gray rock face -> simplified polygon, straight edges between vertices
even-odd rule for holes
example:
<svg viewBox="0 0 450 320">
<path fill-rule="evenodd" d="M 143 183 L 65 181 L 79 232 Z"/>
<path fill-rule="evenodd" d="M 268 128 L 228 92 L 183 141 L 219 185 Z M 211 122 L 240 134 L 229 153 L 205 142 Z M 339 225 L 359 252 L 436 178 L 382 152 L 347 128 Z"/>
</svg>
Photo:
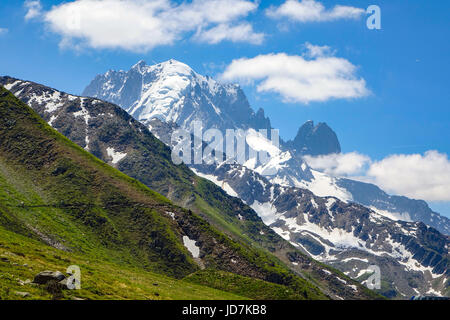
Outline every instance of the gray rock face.
<svg viewBox="0 0 450 320">
<path fill-rule="evenodd" d="M 59 282 L 65 279 L 66 277 L 65 275 L 58 271 L 44 271 L 37 274 L 34 278 L 33 283 L 42 284 L 46 284 L 51 281 L 54 281 Z"/>
<path fill-rule="evenodd" d="M 294 150 L 298 154 L 315 156 L 341 152 L 341 147 L 336 134 L 326 123 L 318 123 L 315 127 L 313 121 L 308 121 L 300 127 L 296 136 L 293 141 L 287 142 L 287 145 Z"/>
</svg>

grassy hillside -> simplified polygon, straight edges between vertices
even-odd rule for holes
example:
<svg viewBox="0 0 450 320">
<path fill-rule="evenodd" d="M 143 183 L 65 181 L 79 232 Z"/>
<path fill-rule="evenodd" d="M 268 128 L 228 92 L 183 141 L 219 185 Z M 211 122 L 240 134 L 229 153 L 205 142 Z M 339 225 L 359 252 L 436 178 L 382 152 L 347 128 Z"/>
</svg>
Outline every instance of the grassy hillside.
<svg viewBox="0 0 450 320">
<path fill-rule="evenodd" d="M 44 243 L 62 253 L 75 259 L 80 256 L 81 263 L 71 260 L 71 264 L 83 265 L 83 260 L 94 261 L 119 271 L 135 268 L 151 279 L 151 275 L 156 273 L 171 277 L 182 278 L 204 267 L 217 269 L 288 286 L 303 299 L 321 299 L 326 298 L 317 287 L 295 275 L 264 252 L 239 244 L 216 230 L 194 213 L 176 206 L 164 197 L 102 162 L 73 143 L 46 124 L 35 112 L 4 89 L 0 89 L 0 232 L 6 234 L 21 236 Z M 199 258 L 193 258 L 183 244 L 183 237 L 194 239 L 200 247 L 201 254 Z M 40 262 L 42 267 L 52 263 L 43 256 Z M 12 247 L 13 243 L 5 242 L 1 246 Z M 1 271 L 9 265 L 0 264 Z M 103 274 L 101 267 L 97 273 Z"/>
<path fill-rule="evenodd" d="M 13 299 L 52 299 L 53 295 L 48 292 L 44 286 L 33 285 L 25 282 L 33 279 L 34 275 L 43 270 L 57 270 L 64 272 L 69 265 L 77 264 L 81 270 L 81 290 L 66 290 L 62 291 L 64 299 L 100 299 L 104 300 L 115 299 L 165 300 L 180 299 L 246 299 L 241 296 L 179 280 L 151 272 L 145 272 L 140 268 L 98 259 L 89 255 L 59 250 L 27 237 L 8 231 L 0 226 L 0 300 Z M 24 298 L 20 296 L 15 292 L 28 292 L 31 296 Z"/>
</svg>

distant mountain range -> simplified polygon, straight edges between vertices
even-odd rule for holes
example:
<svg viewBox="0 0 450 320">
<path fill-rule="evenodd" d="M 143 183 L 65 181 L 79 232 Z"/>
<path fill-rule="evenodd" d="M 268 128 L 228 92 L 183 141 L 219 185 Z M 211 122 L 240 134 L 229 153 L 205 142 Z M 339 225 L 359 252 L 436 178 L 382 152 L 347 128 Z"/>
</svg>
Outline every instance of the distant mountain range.
<svg viewBox="0 0 450 320">
<path fill-rule="evenodd" d="M 233 129 L 271 129 L 270 120 L 264 116 L 262 108 L 255 114 L 252 110 L 243 92 L 238 85 L 231 84 L 223 85 L 212 79 L 198 74 L 185 64 L 174 60 L 150 66 L 141 61 L 127 71 L 109 71 L 105 74 L 97 76 L 84 90 L 83 95 L 102 99 L 116 104 L 122 107 L 136 119 L 149 126 L 155 117 L 165 123 L 173 123 L 184 129 L 190 129 L 194 121 L 200 120 L 206 128 Z M 332 129 L 325 122 L 314 125 L 313 121 L 308 121 L 300 127 L 296 137 L 291 141 L 281 142 L 279 156 L 273 158 L 271 165 L 277 168 L 278 174 L 269 178 L 272 183 L 309 189 L 319 196 L 334 196 L 344 201 L 354 201 L 374 209 L 392 218 L 413 221 L 421 221 L 447 235 L 450 235 L 450 219 L 433 212 L 425 202 L 398 196 L 390 196 L 374 185 L 348 179 L 329 176 L 311 169 L 302 158 L 303 155 L 324 155 L 332 153 L 340 153 L 341 147 L 338 138 Z M 267 167 L 252 167 L 249 161 L 248 167 L 263 174 Z"/>
</svg>

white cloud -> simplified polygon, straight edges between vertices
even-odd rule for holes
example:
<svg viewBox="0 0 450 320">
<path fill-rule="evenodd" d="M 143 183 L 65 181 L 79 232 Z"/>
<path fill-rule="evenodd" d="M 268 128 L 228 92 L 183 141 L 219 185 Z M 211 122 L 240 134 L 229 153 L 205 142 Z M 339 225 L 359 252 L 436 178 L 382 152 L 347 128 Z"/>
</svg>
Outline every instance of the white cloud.
<svg viewBox="0 0 450 320">
<path fill-rule="evenodd" d="M 27 0 L 26 2 L 25 0 L 24 7 L 25 7 L 27 11 L 25 16 L 25 20 L 28 20 L 36 18 L 42 15 L 42 6 L 40 2 L 40 0 Z"/>
<path fill-rule="evenodd" d="M 305 45 L 305 46 L 307 50 L 306 56 L 312 58 L 323 56 L 327 56 L 334 55 L 334 53 L 329 46 L 323 46 L 313 45 L 307 42 Z"/>
<path fill-rule="evenodd" d="M 285 101 L 305 103 L 335 99 L 364 97 L 369 94 L 365 80 L 356 76 L 356 67 L 346 59 L 333 56 L 328 47 L 313 46 L 307 43 L 306 47 L 308 51 L 304 56 L 288 55 L 284 53 L 260 55 L 253 58 L 243 58 L 235 60 L 228 66 L 222 75 L 223 80 L 239 80 L 248 82 L 257 81 L 257 92 L 275 92 L 280 94 Z"/>
<path fill-rule="evenodd" d="M 270 18 L 280 19 L 287 18 L 293 21 L 300 22 L 317 22 L 330 21 L 342 19 L 356 19 L 360 17 L 365 13 L 364 9 L 348 6 L 337 5 L 332 8 L 327 10 L 323 4 L 314 0 L 288 0 L 278 7 L 272 7 L 267 9 L 266 13 Z"/>
<path fill-rule="evenodd" d="M 0 36 L 5 34 L 9 32 L 10 31 L 6 28 L 0 28 Z"/>
<path fill-rule="evenodd" d="M 62 36 L 61 46 L 88 47 L 99 49 L 108 48 L 114 49 L 118 48 L 138 52 L 148 51 L 157 46 L 173 44 L 177 40 L 189 38 L 193 33 L 197 40 L 213 43 L 224 41 L 260 43 L 263 35 L 254 32 L 252 26 L 241 21 L 257 8 L 257 3 L 247 0 L 195 0 L 178 4 L 170 0 L 76 0 L 58 5 L 43 13 L 43 19 L 50 30 Z"/>
<path fill-rule="evenodd" d="M 204 31 L 203 30 L 198 33 L 195 38 L 200 41 L 212 44 L 216 44 L 222 41 L 227 40 L 234 42 L 244 41 L 249 43 L 256 44 L 260 44 L 263 42 L 265 35 L 262 33 L 255 33 L 251 24 L 247 23 L 242 23 L 242 24 L 231 26 L 227 24 L 221 24 L 208 30 Z"/>
<path fill-rule="evenodd" d="M 388 191 L 413 198 L 431 201 L 450 201 L 450 162 L 447 155 L 436 151 L 428 151 L 423 155 L 419 154 L 405 155 L 393 155 L 372 164 L 367 173 L 367 177 L 382 188 Z"/>
<path fill-rule="evenodd" d="M 305 159 L 311 167 L 334 176 L 349 176 L 354 179 L 375 184 L 387 192 L 412 198 L 430 201 L 450 201 L 450 161 L 446 154 L 435 151 L 427 151 L 424 155 L 418 154 L 412 154 L 408 155 L 402 154 L 391 155 L 379 161 L 373 161 L 367 156 L 355 152 L 344 154 L 334 154 L 316 157 L 306 156 Z"/>
<path fill-rule="evenodd" d="M 321 171 L 333 176 L 351 176 L 363 174 L 364 170 L 368 170 L 367 169 L 368 164 L 370 164 L 371 160 L 368 156 L 360 154 L 356 152 L 350 152 L 352 153 L 333 154 L 317 156 L 304 156 L 305 160 L 311 168 Z"/>
</svg>

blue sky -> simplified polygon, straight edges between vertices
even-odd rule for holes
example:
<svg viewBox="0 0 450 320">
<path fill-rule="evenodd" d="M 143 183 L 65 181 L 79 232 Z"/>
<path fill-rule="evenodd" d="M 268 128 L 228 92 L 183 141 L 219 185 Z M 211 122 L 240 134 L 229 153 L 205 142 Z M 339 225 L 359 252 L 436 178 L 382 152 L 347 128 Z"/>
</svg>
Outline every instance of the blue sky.
<svg viewBox="0 0 450 320">
<path fill-rule="evenodd" d="M 381 161 L 394 154 L 412 155 L 434 150 L 445 156 L 450 153 L 450 94 L 448 76 L 450 72 L 450 42 L 448 36 L 450 29 L 450 1 L 353 0 L 349 1 L 320 1 L 327 10 L 331 10 L 336 4 L 366 9 L 370 5 L 375 4 L 381 8 L 382 30 L 369 30 L 366 26 L 366 13 L 355 19 L 301 22 L 282 18 L 276 19 L 266 16 L 266 9 L 272 6 L 279 7 L 284 1 L 260 1 L 257 8 L 240 17 L 239 21 L 251 24 L 254 32 L 265 34 L 264 39 L 260 44 L 255 41 L 224 41 L 214 44 L 193 40 L 192 34 L 196 32 L 188 29 L 176 41 L 139 50 L 123 48 L 93 48 L 89 46 L 61 46 L 61 35 L 54 31 L 39 15 L 26 20 L 27 9 L 23 1 L 1 1 L 0 8 L 0 28 L 8 29 L 0 32 L 0 74 L 39 82 L 78 95 L 95 75 L 111 69 L 127 69 L 142 58 L 150 64 L 174 58 L 186 63 L 198 72 L 218 77 L 235 59 L 248 58 L 275 53 L 284 53 L 291 56 L 300 56 L 305 53 L 305 42 L 317 46 L 329 46 L 333 56 L 345 59 L 357 68 L 354 74 L 357 79 L 363 79 L 370 94 L 349 99 L 330 99 L 305 103 L 297 101 L 287 101 L 277 92 L 258 92 L 256 82 L 241 82 L 253 108 L 263 107 L 271 120 L 273 127 L 278 128 L 283 139 L 293 138 L 300 125 L 309 119 L 319 122 L 327 122 L 338 134 L 344 153 L 356 151 L 371 158 L 373 162 Z M 441 198 L 433 207 L 450 216 L 450 199 Z M 41 5 L 42 12 L 49 12 L 53 6 L 63 2 L 42 0 Z M 443 160 L 443 175 L 447 174 L 448 167 Z"/>
</svg>

